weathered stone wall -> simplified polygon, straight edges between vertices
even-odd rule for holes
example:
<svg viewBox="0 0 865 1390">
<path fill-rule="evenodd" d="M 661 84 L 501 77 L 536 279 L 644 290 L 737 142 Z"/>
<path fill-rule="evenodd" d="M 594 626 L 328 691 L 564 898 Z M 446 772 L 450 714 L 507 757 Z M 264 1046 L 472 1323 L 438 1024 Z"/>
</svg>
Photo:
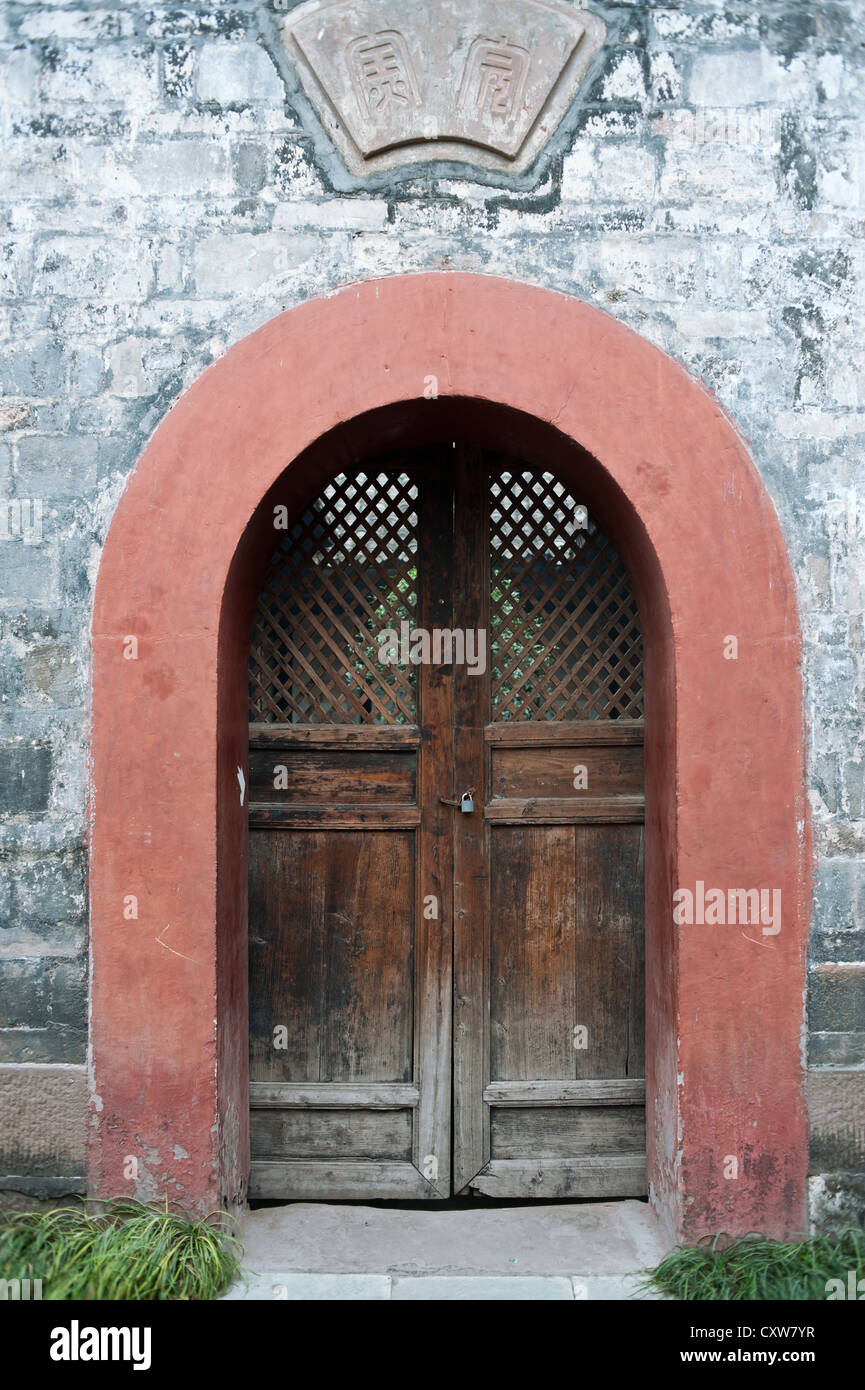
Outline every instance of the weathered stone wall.
<svg viewBox="0 0 865 1390">
<path fill-rule="evenodd" d="M 821 1221 L 863 1217 L 865 1157 L 861 1084 L 865 1069 L 865 777 L 863 618 L 865 579 L 865 372 L 861 288 L 865 257 L 865 9 L 860 0 L 831 3 L 614 3 L 591 6 L 608 23 L 607 43 L 589 75 L 578 111 L 552 143 L 540 180 L 464 175 L 428 165 L 412 179 L 383 175 L 368 189 L 346 175 L 321 131 L 302 127 L 267 5 L 246 1 L 175 6 L 18 3 L 0 6 L 0 117 L 4 147 L 0 198 L 0 494 L 6 501 L 0 608 L 0 855 L 0 1131 L 17 1110 L 21 1076 L 45 1102 L 38 1125 L 15 1131 L 0 1172 L 38 1185 L 83 1171 L 67 1121 L 72 1071 L 84 1065 L 87 1034 L 85 844 L 90 602 L 100 551 L 116 501 L 143 445 L 178 395 L 224 348 L 279 311 L 348 281 L 431 267 L 480 270 L 554 288 L 601 306 L 681 361 L 714 391 L 746 437 L 784 526 L 798 585 L 805 638 L 811 793 L 818 863 L 812 935 L 809 1050 L 815 1211 Z"/>
</svg>

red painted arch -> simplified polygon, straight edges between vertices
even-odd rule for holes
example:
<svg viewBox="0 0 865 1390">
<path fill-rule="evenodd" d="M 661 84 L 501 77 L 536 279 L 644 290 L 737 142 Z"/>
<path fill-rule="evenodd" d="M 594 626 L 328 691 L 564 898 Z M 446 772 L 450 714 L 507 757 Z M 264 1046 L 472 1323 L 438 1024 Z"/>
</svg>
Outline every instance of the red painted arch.
<svg viewBox="0 0 865 1390">
<path fill-rule="evenodd" d="M 368 282 L 290 310 L 250 335 L 201 376 L 165 418 L 129 479 L 106 540 L 95 597 L 90 871 L 92 951 L 90 1184 L 94 1194 L 162 1195 L 199 1210 L 243 1200 L 248 1156 L 246 1081 L 246 831 L 238 775 L 247 762 L 245 675 L 250 615 L 269 497 L 308 490 L 311 476 L 397 444 L 460 434 L 538 459 L 585 481 L 632 570 L 644 622 L 647 688 L 647 1069 L 650 1193 L 670 1232 L 686 1238 L 717 1230 L 790 1234 L 804 1229 L 807 1148 L 802 1037 L 811 860 L 805 792 L 799 630 L 793 581 L 777 516 L 742 440 L 713 397 L 667 356 L 599 310 L 559 294 L 491 277 L 436 272 Z M 709 887 L 780 889 L 783 927 L 776 936 L 753 926 L 673 926 L 673 891 L 699 882 Z M 723 656 L 728 636 L 738 638 L 738 660 Z"/>
</svg>

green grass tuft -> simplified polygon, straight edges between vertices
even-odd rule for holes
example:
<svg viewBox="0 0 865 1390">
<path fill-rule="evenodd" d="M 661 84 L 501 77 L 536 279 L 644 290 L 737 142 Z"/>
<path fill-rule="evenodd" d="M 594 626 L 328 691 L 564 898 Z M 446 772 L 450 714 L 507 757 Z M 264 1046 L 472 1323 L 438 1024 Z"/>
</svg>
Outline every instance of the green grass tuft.
<svg viewBox="0 0 865 1390">
<path fill-rule="evenodd" d="M 202 1220 L 169 1211 L 167 1200 L 164 1209 L 125 1199 L 110 1203 L 106 1209 L 91 1213 L 85 1203 L 49 1211 L 0 1212 L 0 1279 L 41 1279 L 43 1300 L 211 1300 L 224 1293 L 239 1273 L 241 1248 L 238 1239 L 227 1231 L 224 1212 Z"/>
<path fill-rule="evenodd" d="M 677 1248 L 654 1269 L 645 1272 L 641 1287 L 680 1300 L 825 1301 L 827 1281 L 841 1278 L 846 1292 L 848 1271 L 854 1271 L 857 1282 L 865 1276 L 865 1230 L 852 1229 L 835 1236 L 818 1237 L 798 1242 L 775 1241 L 756 1235 L 726 1243 L 725 1236 L 718 1235 L 695 1246 Z"/>
</svg>

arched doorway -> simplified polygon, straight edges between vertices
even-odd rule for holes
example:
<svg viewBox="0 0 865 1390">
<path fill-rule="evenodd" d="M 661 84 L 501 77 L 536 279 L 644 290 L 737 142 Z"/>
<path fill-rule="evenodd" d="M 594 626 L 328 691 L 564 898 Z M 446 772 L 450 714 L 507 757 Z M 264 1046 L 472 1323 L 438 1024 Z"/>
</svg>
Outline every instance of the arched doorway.
<svg viewBox="0 0 865 1390">
<path fill-rule="evenodd" d="M 353 286 L 280 316 L 231 350 L 174 407 L 142 456 L 115 513 L 101 561 L 94 608 L 91 833 L 91 1072 L 90 1185 L 94 1194 L 161 1194 L 198 1209 L 244 1201 L 249 1175 L 247 970 L 248 656 L 252 609 L 262 582 L 260 520 L 276 502 L 296 507 L 321 482 L 384 450 L 453 438 L 543 465 L 568 483 L 586 481 L 612 542 L 628 560 L 645 641 L 647 1174 L 650 1200 L 676 1237 L 716 1230 L 789 1234 L 804 1227 L 807 1150 L 802 1033 L 811 861 L 804 770 L 799 630 L 793 581 L 777 516 L 742 441 L 713 398 L 671 359 L 602 312 L 561 295 L 490 277 L 446 273 L 407 276 Z M 701 886 L 734 892 L 777 891 L 783 903 L 780 931 L 674 920 L 673 894 Z M 138 918 L 123 916 L 129 896 L 137 898 Z"/>
<path fill-rule="evenodd" d="M 295 514 L 274 506 L 277 546 L 256 605 L 250 657 L 250 1003 L 251 1195 L 256 1198 L 439 1198 L 470 1191 L 511 1198 L 626 1196 L 646 1193 L 645 1134 L 643 668 L 639 614 L 626 569 L 590 507 L 553 473 L 512 457 L 448 442 L 365 462 L 330 481 Z"/>
</svg>

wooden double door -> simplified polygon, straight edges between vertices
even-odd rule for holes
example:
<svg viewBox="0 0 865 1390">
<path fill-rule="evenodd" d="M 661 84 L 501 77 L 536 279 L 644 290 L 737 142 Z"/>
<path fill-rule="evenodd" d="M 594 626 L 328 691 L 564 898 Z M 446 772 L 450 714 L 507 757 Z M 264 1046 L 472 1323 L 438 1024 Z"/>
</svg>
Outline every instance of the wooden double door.
<svg viewBox="0 0 865 1390">
<path fill-rule="evenodd" d="M 506 456 L 450 445 L 389 456 L 334 478 L 298 515 L 284 520 L 256 613 L 250 660 L 250 1089 L 253 1198 L 439 1200 L 466 1191 L 508 1198 L 603 1197 L 645 1193 L 642 655 L 638 614 L 625 568 L 582 500 L 550 472 Z"/>
</svg>

